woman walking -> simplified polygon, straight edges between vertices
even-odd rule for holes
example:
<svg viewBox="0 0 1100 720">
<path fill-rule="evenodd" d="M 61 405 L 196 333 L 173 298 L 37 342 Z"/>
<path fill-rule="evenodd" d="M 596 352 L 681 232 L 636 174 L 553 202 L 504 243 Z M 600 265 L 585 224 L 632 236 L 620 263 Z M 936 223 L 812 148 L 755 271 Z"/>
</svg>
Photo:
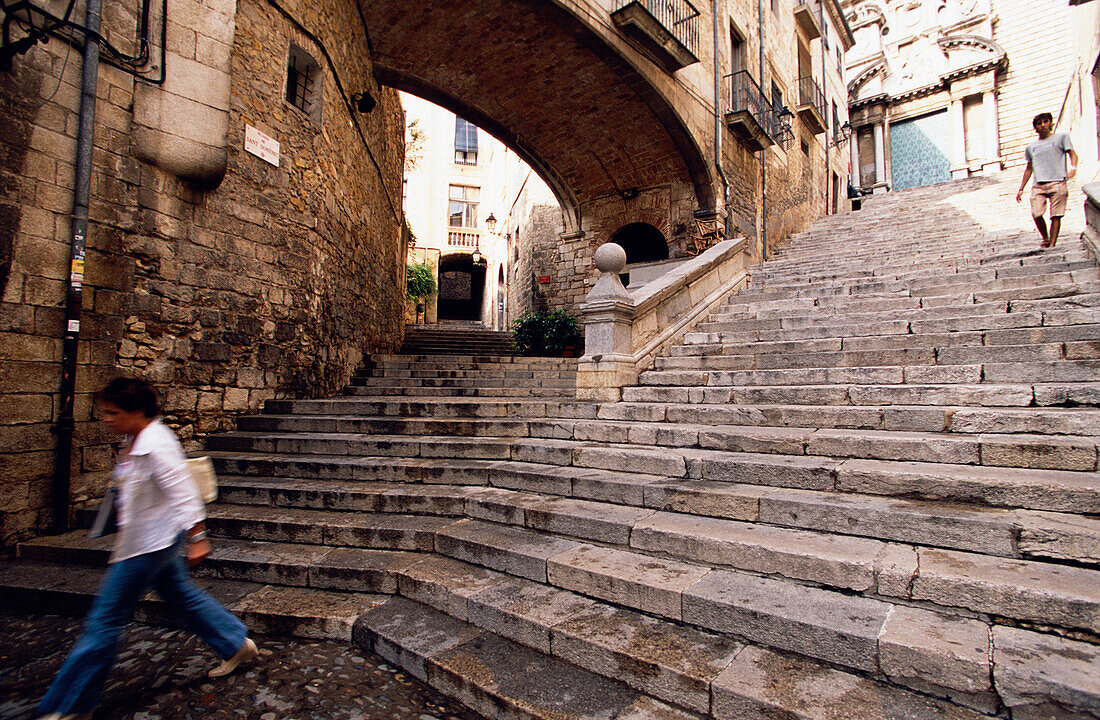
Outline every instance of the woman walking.
<svg viewBox="0 0 1100 720">
<path fill-rule="evenodd" d="M 37 708 L 43 720 L 89 720 L 117 654 L 118 642 L 140 599 L 150 585 L 189 625 L 223 660 L 208 676 L 223 677 L 259 654 L 244 625 L 215 600 L 192 584 L 183 563 L 183 554 L 191 567 L 211 553 L 204 526 L 205 508 L 185 461 L 184 453 L 174 433 L 157 418 L 159 410 L 156 392 L 149 384 L 139 379 L 117 378 L 98 394 L 103 422 L 126 438 L 111 478 L 118 491 L 118 534 L 99 593 L 85 619 L 84 631 Z"/>
</svg>

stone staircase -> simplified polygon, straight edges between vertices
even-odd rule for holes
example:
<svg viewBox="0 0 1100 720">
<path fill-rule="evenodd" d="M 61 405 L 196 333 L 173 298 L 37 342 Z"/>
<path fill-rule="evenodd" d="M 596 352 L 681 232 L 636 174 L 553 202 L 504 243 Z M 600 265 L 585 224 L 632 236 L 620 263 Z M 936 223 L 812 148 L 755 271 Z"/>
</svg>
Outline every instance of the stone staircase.
<svg viewBox="0 0 1100 720">
<path fill-rule="evenodd" d="M 437 324 L 427 325 L 406 325 L 401 351 L 402 355 L 451 355 L 455 354 L 476 355 L 513 355 L 517 354 L 512 333 L 508 331 L 494 331 L 477 322 L 453 321 L 443 321 Z"/>
<path fill-rule="evenodd" d="M 737 718 L 862 719 L 1100 718 L 1100 275 L 1072 227 L 1054 250 L 1038 251 L 1034 232 L 1008 217 L 1012 185 L 982 179 L 870 198 L 860 213 L 825 218 L 753 271 L 753 284 L 685 338 L 615 404 L 580 403 L 571 395 L 576 361 L 512 357 L 378 356 L 341 398 L 275 401 L 208 445 L 218 465 L 223 496 L 209 511 L 216 552 L 202 570 L 206 583 L 258 630 L 353 639 L 489 718 Z M 23 544 L 17 561 L 0 568 L 0 599 L 25 607 L 79 609 L 89 596 L 107 545 L 75 533 Z M 159 620 L 152 601 L 142 611 Z"/>
</svg>

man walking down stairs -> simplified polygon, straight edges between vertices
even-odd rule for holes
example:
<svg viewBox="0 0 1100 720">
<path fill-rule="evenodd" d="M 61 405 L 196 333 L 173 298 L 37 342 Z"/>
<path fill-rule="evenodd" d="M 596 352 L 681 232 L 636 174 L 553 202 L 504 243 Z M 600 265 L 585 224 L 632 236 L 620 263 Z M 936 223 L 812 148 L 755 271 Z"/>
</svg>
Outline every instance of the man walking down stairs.
<svg viewBox="0 0 1100 720">
<path fill-rule="evenodd" d="M 575 360 L 472 354 L 375 356 L 343 397 L 278 401 L 208 443 L 222 481 L 222 497 L 207 521 L 217 549 L 203 571 L 212 584 L 233 588 L 231 609 L 256 629 L 352 640 L 487 717 L 855 719 L 1100 718 L 1100 274 L 1070 212 L 1057 247 L 1039 251 L 1025 217 L 1011 217 L 1013 183 L 982 178 L 869 198 L 859 213 L 825 217 L 752 271 L 753 285 L 710 316 L 612 403 L 579 402 L 574 395 Z M 0 574 L 5 599 L 30 598 L 41 607 L 80 595 L 74 579 L 103 561 L 103 548 L 75 533 L 26 543 Z"/>
</svg>

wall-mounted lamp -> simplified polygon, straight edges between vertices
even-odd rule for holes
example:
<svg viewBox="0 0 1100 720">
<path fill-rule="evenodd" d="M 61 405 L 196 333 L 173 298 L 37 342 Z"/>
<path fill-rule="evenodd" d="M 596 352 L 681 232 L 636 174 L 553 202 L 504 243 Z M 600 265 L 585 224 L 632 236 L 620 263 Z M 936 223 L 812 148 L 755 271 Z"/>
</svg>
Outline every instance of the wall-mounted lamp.
<svg viewBox="0 0 1100 720">
<path fill-rule="evenodd" d="M 362 114 L 368 114 L 374 109 L 377 103 L 376 99 L 368 92 L 362 92 L 353 94 L 351 98 L 358 112 Z"/>
<path fill-rule="evenodd" d="M 853 129 L 849 121 L 845 121 L 840 127 L 834 135 L 831 145 L 836 146 L 848 141 L 852 135 Z"/>
<path fill-rule="evenodd" d="M 638 197 L 640 193 L 639 189 L 636 187 L 632 187 L 621 191 L 621 196 L 623 200 L 630 200 L 634 199 Z"/>
<path fill-rule="evenodd" d="M 491 212 L 490 215 L 486 218 L 485 222 L 489 232 L 495 235 L 495 228 L 498 221 Z"/>
</svg>

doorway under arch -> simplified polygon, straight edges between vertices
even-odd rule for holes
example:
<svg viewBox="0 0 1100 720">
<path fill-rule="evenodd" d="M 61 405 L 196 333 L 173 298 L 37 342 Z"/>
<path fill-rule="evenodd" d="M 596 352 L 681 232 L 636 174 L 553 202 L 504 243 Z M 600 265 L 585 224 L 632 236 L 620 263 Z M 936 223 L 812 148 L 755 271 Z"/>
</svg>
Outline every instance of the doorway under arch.
<svg viewBox="0 0 1100 720">
<path fill-rule="evenodd" d="M 443 320 L 459 320 L 480 321 L 485 285 L 486 269 L 484 265 L 474 264 L 470 254 L 452 254 L 441 257 L 439 266 L 438 319 Z"/>
<path fill-rule="evenodd" d="M 623 226 L 611 237 L 611 242 L 618 244 L 625 250 L 628 265 L 669 259 L 669 249 L 667 241 L 661 232 L 655 226 L 642 222 L 637 222 Z"/>
</svg>

